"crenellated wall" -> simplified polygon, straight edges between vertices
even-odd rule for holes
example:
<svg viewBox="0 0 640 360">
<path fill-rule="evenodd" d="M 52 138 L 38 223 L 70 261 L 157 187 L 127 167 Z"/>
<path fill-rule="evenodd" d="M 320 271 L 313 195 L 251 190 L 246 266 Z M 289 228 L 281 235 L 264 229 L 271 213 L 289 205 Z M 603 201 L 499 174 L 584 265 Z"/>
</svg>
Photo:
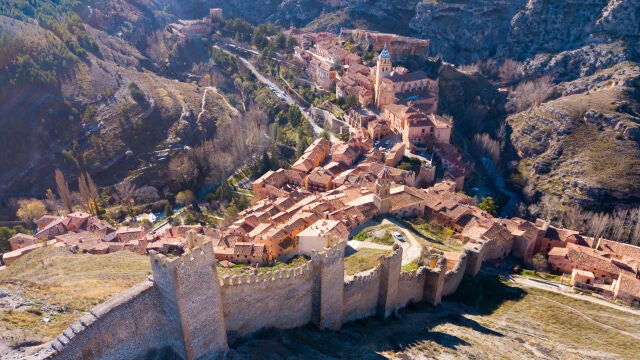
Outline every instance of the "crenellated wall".
<svg viewBox="0 0 640 360">
<path fill-rule="evenodd" d="M 230 340 L 253 332 L 259 329 L 268 327 L 285 328 L 290 328 L 303 325 L 311 321 L 313 294 L 313 266 L 311 260 L 305 264 L 297 268 L 257 274 L 226 277 L 221 281 L 222 300 L 227 331 Z"/>
<path fill-rule="evenodd" d="M 344 277 L 344 242 L 320 252 L 314 252 L 308 262 L 296 268 L 246 275 L 218 278 L 212 243 L 204 243 L 179 257 L 171 259 L 159 254 L 151 254 L 153 279 L 142 283 L 98 306 L 71 326 L 50 344 L 61 359 L 104 359 L 141 358 L 161 349 L 169 348 L 177 355 L 186 359 L 213 358 L 226 352 L 229 339 L 234 340 L 263 328 L 292 328 L 312 322 L 321 328 L 338 330 L 344 322 L 375 315 L 384 319 L 408 303 L 424 301 L 437 306 L 443 297 L 456 291 L 464 275 L 475 276 L 486 259 L 503 255 L 507 245 L 511 250 L 511 243 L 501 243 L 494 240 L 476 240 L 467 244 L 453 270 L 446 271 L 446 260 L 443 255 L 433 254 L 429 265 L 410 272 L 401 272 L 402 248 L 397 245 L 390 256 L 381 256 L 376 267 L 353 276 Z"/>
<path fill-rule="evenodd" d="M 377 306 L 380 289 L 381 266 L 379 265 L 373 269 L 346 278 L 344 284 L 344 300 L 343 315 L 344 321 L 348 321 L 376 315 Z"/>
<path fill-rule="evenodd" d="M 444 282 L 442 290 L 442 296 L 447 296 L 452 294 L 456 292 L 460 283 L 464 277 L 467 264 L 467 251 L 463 250 L 459 257 L 455 267 L 445 273 Z"/>
<path fill-rule="evenodd" d="M 189 359 L 210 358 L 228 349 L 225 321 L 222 309 L 222 300 L 214 255 L 213 242 L 203 243 L 201 248 L 196 247 L 177 258 L 170 259 L 163 255 L 154 252 L 151 256 L 151 263 L 155 281 L 162 296 L 161 305 L 170 316 L 166 319 L 182 330 L 172 335 L 176 340 L 171 344 L 177 354 Z"/>
</svg>

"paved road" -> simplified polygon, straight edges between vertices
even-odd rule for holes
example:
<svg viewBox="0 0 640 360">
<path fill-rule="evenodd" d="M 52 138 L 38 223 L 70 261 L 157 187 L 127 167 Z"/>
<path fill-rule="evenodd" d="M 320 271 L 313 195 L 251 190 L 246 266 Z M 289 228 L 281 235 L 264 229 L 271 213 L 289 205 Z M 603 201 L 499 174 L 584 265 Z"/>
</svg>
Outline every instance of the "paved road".
<svg viewBox="0 0 640 360">
<path fill-rule="evenodd" d="M 285 102 L 289 105 L 294 105 L 298 107 L 303 115 L 310 123 L 316 136 L 320 135 L 324 129 L 316 124 L 313 118 L 309 112 L 298 104 L 285 92 L 281 89 L 273 82 L 263 75 L 256 69 L 254 65 L 245 58 L 231 52 L 217 45 L 212 45 L 216 48 L 219 49 L 228 54 L 232 56 L 236 56 L 256 77 L 259 81 L 275 89 L 282 94 Z M 331 133 L 331 142 L 336 142 L 339 140 Z"/>
<path fill-rule="evenodd" d="M 402 265 L 406 265 L 410 263 L 415 262 L 419 259 L 422 251 L 422 245 L 406 227 L 394 219 L 388 219 L 384 218 L 381 222 L 369 221 L 352 231 L 351 234 L 357 234 L 365 228 L 370 226 L 387 225 L 391 224 L 397 226 L 403 234 L 404 241 L 396 241 L 403 249 Z M 352 240 L 347 243 L 356 250 L 359 248 L 369 248 L 389 250 L 393 248 L 390 246 L 363 241 Z"/>
<path fill-rule="evenodd" d="M 394 219 L 388 218 L 384 218 L 381 223 L 382 225 L 387 224 L 392 224 L 400 228 L 404 239 L 409 241 L 399 242 L 403 249 L 403 258 L 402 265 L 406 265 L 410 263 L 415 262 L 419 259 L 422 252 L 422 245 L 408 229 L 401 223 Z"/>
</svg>

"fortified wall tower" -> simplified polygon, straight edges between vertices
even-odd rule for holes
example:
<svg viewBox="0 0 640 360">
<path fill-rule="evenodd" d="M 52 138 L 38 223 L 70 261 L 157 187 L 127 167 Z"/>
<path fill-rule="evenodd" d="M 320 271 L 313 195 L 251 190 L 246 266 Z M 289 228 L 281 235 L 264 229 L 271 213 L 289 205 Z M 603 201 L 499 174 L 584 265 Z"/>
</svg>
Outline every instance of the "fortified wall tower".
<svg viewBox="0 0 640 360">
<path fill-rule="evenodd" d="M 201 248 L 197 247 L 177 258 L 170 259 L 163 255 L 155 253 L 151 254 L 151 262 L 155 283 L 162 296 L 162 306 L 169 321 L 176 323 L 178 328 L 182 330 L 180 334 L 174 334 L 171 346 L 177 353 L 187 359 L 210 358 L 227 350 L 227 340 L 225 324 L 222 308 L 222 301 L 212 242 L 203 243 Z"/>
<path fill-rule="evenodd" d="M 312 261 L 314 265 L 314 275 L 315 273 L 314 290 L 313 309 L 317 310 L 312 314 L 313 320 L 319 327 L 334 330 L 339 330 L 343 322 L 344 279 L 344 255 L 346 242 L 342 242 L 322 253 L 313 252 Z"/>
<path fill-rule="evenodd" d="M 454 293 L 465 275 L 475 277 L 484 261 L 500 257 L 511 248 L 511 243 L 489 239 L 467 243 L 455 266 L 447 271 L 446 258 L 439 254 L 433 254 L 428 265 L 408 272 L 401 271 L 402 248 L 396 245 L 392 253 L 381 257 L 374 268 L 350 276 L 344 277 L 344 262 L 345 242 L 313 253 L 310 260 L 299 267 L 218 278 L 212 242 L 206 242 L 181 256 L 173 259 L 156 253 L 151 254 L 153 277 L 96 307 L 50 343 L 59 359 L 115 359 L 152 357 L 168 348 L 183 359 L 209 359 L 224 355 L 228 348 L 228 338 L 233 341 L 265 328 L 288 329 L 314 322 L 319 328 L 338 330 L 343 323 L 370 316 L 386 318 L 408 303 L 424 301 L 437 306 L 443 297 Z"/>
</svg>

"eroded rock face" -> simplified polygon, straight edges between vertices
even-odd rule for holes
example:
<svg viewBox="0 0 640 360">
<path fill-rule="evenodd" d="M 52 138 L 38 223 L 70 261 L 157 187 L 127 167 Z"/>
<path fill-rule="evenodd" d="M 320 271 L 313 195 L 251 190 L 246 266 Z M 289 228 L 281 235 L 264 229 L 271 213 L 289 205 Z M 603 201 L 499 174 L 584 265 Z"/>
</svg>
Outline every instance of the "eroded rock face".
<svg viewBox="0 0 640 360">
<path fill-rule="evenodd" d="M 571 0 L 557 1 L 535 0 L 487 0 L 393 1 L 389 0 L 363 1 L 325 0 L 321 1 L 299 0 L 284 0 L 230 1 L 214 0 L 201 6 L 221 6 L 230 16 L 240 16 L 254 22 L 270 21 L 286 27 L 293 25 L 299 27 L 307 26 L 311 29 L 339 32 L 341 28 L 366 28 L 418 37 L 431 40 L 431 53 L 443 55 L 446 61 L 456 64 L 468 64 L 487 58 L 505 59 L 509 58 L 526 62 L 525 69 L 532 77 L 544 73 L 554 73 L 563 82 L 591 74 L 620 62 L 637 59 L 640 52 L 640 0 Z"/>
<path fill-rule="evenodd" d="M 487 57 L 501 57 L 521 60 L 543 53 L 556 53 L 579 48 L 591 44 L 610 43 L 618 39 L 624 39 L 624 44 L 613 52 L 627 54 L 626 48 L 631 44 L 632 51 L 637 52 L 637 40 L 639 33 L 638 13 L 640 8 L 637 0 L 598 0 L 578 1 L 574 0 L 553 2 L 540 0 L 518 1 L 491 0 L 475 1 L 452 0 L 451 1 L 423 2 L 416 7 L 416 15 L 410 23 L 411 28 L 423 35 L 430 38 L 436 51 L 441 51 L 447 60 L 459 63 L 468 63 Z"/>
<path fill-rule="evenodd" d="M 558 89 L 562 96 L 522 112 L 511 115 L 506 119 L 512 130 L 511 141 L 521 159 L 518 169 L 530 186 L 530 190 L 550 194 L 566 204 L 578 204 L 597 208 L 628 202 L 637 201 L 640 196 L 640 175 L 637 170 L 640 166 L 640 118 L 639 113 L 640 66 L 632 63 L 621 63 L 611 68 L 598 71 L 592 75 L 559 84 Z"/>
</svg>

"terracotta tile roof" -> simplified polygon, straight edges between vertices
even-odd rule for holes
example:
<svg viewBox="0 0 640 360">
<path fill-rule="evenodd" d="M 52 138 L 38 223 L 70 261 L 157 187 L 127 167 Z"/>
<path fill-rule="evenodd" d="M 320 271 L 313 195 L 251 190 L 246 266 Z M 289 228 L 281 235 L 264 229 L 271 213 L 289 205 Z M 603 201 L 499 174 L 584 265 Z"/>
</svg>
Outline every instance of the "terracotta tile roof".
<svg viewBox="0 0 640 360">
<path fill-rule="evenodd" d="M 569 250 L 566 248 L 558 247 L 554 247 L 549 251 L 548 255 L 550 256 L 554 256 L 563 257 L 567 256 Z"/>
<path fill-rule="evenodd" d="M 42 217 L 35 221 L 35 222 L 39 227 L 44 226 L 45 226 L 53 221 L 60 219 L 60 216 L 44 215 Z"/>
<path fill-rule="evenodd" d="M 625 274 L 621 274 L 620 278 L 618 280 L 619 282 L 618 293 L 619 296 L 621 292 L 636 299 L 640 299 L 640 280 L 635 276 Z"/>
<path fill-rule="evenodd" d="M 614 254 L 620 257 L 624 256 L 640 261 L 640 247 L 628 244 L 618 242 L 610 240 L 601 239 L 598 249 L 605 252 Z"/>
<path fill-rule="evenodd" d="M 574 267 L 582 267 L 591 268 L 617 275 L 622 272 L 630 272 L 630 269 L 625 265 L 618 263 L 613 263 L 610 258 L 605 257 L 603 252 L 583 246 L 568 243 L 567 248 L 568 250 L 567 255 Z"/>
<path fill-rule="evenodd" d="M 350 168 L 344 164 L 340 162 L 332 161 L 324 167 L 325 171 L 331 175 L 332 177 L 336 177 L 337 176 L 343 172 L 348 170 Z"/>
<path fill-rule="evenodd" d="M 324 185 L 330 183 L 332 179 L 333 178 L 330 173 L 326 171 L 322 168 L 316 168 L 311 172 L 307 178 L 307 182 L 309 183 L 318 184 Z"/>
<path fill-rule="evenodd" d="M 77 232 L 79 233 L 72 232 L 68 232 L 68 233 L 61 235 L 55 237 L 58 242 L 62 242 L 70 246 L 76 246 L 82 243 L 94 243 L 102 242 L 100 236 L 94 233 L 90 232 Z"/>
<path fill-rule="evenodd" d="M 253 252 L 253 244 L 251 243 L 241 243 L 239 242 L 235 244 L 234 249 L 234 255 L 239 256 L 251 256 Z"/>
<path fill-rule="evenodd" d="M 25 234 L 19 233 L 8 239 L 8 242 L 19 245 L 25 246 L 32 245 L 38 242 L 37 238 L 33 236 Z"/>
</svg>

